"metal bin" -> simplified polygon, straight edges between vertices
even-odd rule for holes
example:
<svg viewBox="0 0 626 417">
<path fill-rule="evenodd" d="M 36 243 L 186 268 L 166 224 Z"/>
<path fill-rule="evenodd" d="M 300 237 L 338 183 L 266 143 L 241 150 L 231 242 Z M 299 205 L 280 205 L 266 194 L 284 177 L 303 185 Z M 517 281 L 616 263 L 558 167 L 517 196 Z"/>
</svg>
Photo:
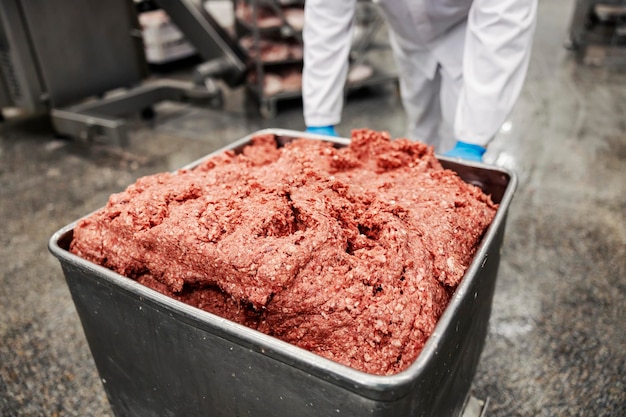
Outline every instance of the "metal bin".
<svg viewBox="0 0 626 417">
<path fill-rule="evenodd" d="M 49 249 L 59 260 L 111 407 L 116 417 L 180 416 L 347 417 L 459 416 L 465 404 L 486 337 L 507 213 L 516 185 L 515 174 L 504 169 L 440 157 L 443 166 L 457 172 L 464 180 L 478 185 L 500 205 L 493 222 L 487 231 L 471 265 L 418 358 L 406 371 L 390 376 L 377 376 L 357 371 L 272 337 L 177 301 L 107 269 L 79 258 L 68 251 L 76 221 L 60 229 L 49 239 Z M 204 158 L 227 149 L 240 150 L 255 134 L 274 133 L 283 142 L 296 137 L 323 138 L 300 132 L 274 129 L 266 129 L 252 134 Z M 348 140 L 324 138 L 343 147 Z"/>
</svg>

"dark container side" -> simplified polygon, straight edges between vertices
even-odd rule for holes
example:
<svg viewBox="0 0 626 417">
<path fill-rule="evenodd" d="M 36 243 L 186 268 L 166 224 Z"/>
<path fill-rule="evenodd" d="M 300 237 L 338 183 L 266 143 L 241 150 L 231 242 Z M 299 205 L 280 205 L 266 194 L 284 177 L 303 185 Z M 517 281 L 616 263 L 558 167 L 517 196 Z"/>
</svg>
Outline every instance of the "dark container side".
<svg viewBox="0 0 626 417">
<path fill-rule="evenodd" d="M 400 374 L 388 376 L 369 375 L 341 365 L 279 340 L 174 300 L 104 268 L 81 259 L 68 251 L 75 222 L 56 232 L 49 241 L 50 252 L 59 259 L 98 371 L 113 411 L 117 417 L 178 416 L 252 416 L 264 417 L 377 416 L 383 417 L 424 416 L 459 416 L 467 398 L 485 340 L 499 263 L 507 211 L 517 183 L 514 174 L 501 169 L 441 158 L 442 165 L 457 172 L 465 180 L 481 186 L 500 206 L 495 219 L 486 234 L 468 271 L 416 362 Z M 299 132 L 269 129 L 254 133 L 224 149 L 240 149 L 254 134 L 273 133 L 286 141 L 294 137 L 319 138 Z M 347 142 L 337 139 L 338 147 Z"/>
</svg>

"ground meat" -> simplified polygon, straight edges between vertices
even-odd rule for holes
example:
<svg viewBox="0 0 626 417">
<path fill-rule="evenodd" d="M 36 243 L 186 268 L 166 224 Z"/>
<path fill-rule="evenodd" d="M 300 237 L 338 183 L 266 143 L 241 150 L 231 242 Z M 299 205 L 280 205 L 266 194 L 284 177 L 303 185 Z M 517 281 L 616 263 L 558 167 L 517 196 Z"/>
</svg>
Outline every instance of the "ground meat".
<svg viewBox="0 0 626 417">
<path fill-rule="evenodd" d="M 264 62 L 276 62 L 290 60 L 300 60 L 303 56 L 303 52 L 302 45 L 292 40 L 276 40 L 260 39 L 256 44 L 253 36 L 247 36 L 240 39 L 240 44 L 248 53 L 251 59 L 258 59 L 260 54 L 260 60 Z"/>
<path fill-rule="evenodd" d="M 259 135 L 239 154 L 229 151 L 207 160 L 194 169 L 143 177 L 120 194 L 113 195 L 106 206 L 77 224 L 70 250 L 77 255 L 118 272 L 171 297 L 248 326 L 364 372 L 388 376 L 403 370 L 415 360 L 466 270 L 487 227 L 492 221 L 498 206 L 478 188 L 462 181 L 454 172 L 443 169 L 429 146 L 368 130 L 356 130 L 348 147 L 338 148 L 327 142 L 300 138 L 280 148 L 272 135 Z"/>
</svg>

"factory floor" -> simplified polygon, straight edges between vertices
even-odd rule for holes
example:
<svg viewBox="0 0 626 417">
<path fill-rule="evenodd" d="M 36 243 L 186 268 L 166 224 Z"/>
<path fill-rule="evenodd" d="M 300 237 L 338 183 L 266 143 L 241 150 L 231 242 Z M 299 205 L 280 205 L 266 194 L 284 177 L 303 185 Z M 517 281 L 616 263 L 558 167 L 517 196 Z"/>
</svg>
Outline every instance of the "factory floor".
<svg viewBox="0 0 626 417">
<path fill-rule="evenodd" d="M 473 396 L 490 400 L 486 416 L 626 416 L 626 72 L 612 68 L 581 65 L 564 46 L 573 1 L 544 0 L 540 2 L 534 50 L 526 83 L 517 106 L 490 148 L 485 161 L 515 170 L 520 181 L 508 217 L 500 267 L 486 343 L 473 384 Z M 140 176 L 175 169 L 265 126 L 303 130 L 301 103 L 281 103 L 273 120 L 250 116 L 243 111 L 241 91 L 225 91 L 225 109 L 213 109 L 170 103 L 157 106 L 154 121 L 130 120 L 130 141 L 125 148 L 55 138 L 46 116 L 10 116 L 0 127 L 0 416 L 113 416 L 58 261 L 47 250 L 48 239 L 59 228 L 103 205 L 110 194 L 121 190 Z M 389 131 L 394 138 L 404 134 L 404 116 L 394 84 L 358 93 L 348 99 L 339 133 L 349 135 L 352 128 L 366 127 Z"/>
</svg>

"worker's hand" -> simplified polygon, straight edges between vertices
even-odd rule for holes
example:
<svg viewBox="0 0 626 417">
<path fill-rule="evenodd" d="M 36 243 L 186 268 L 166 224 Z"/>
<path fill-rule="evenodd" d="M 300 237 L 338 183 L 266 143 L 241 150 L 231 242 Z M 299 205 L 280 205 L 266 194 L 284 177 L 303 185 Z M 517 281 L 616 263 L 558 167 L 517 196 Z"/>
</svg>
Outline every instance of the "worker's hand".
<svg viewBox="0 0 626 417">
<path fill-rule="evenodd" d="M 460 141 L 458 141 L 454 148 L 444 154 L 444 156 L 451 157 L 459 158 L 472 161 L 482 162 L 482 158 L 485 152 L 486 152 L 486 148 L 482 146 L 468 143 Z"/>
<path fill-rule="evenodd" d="M 328 136 L 337 137 L 339 136 L 336 131 L 334 126 L 330 125 L 332 126 L 311 126 L 306 128 L 306 132 L 309 133 Z"/>
</svg>

